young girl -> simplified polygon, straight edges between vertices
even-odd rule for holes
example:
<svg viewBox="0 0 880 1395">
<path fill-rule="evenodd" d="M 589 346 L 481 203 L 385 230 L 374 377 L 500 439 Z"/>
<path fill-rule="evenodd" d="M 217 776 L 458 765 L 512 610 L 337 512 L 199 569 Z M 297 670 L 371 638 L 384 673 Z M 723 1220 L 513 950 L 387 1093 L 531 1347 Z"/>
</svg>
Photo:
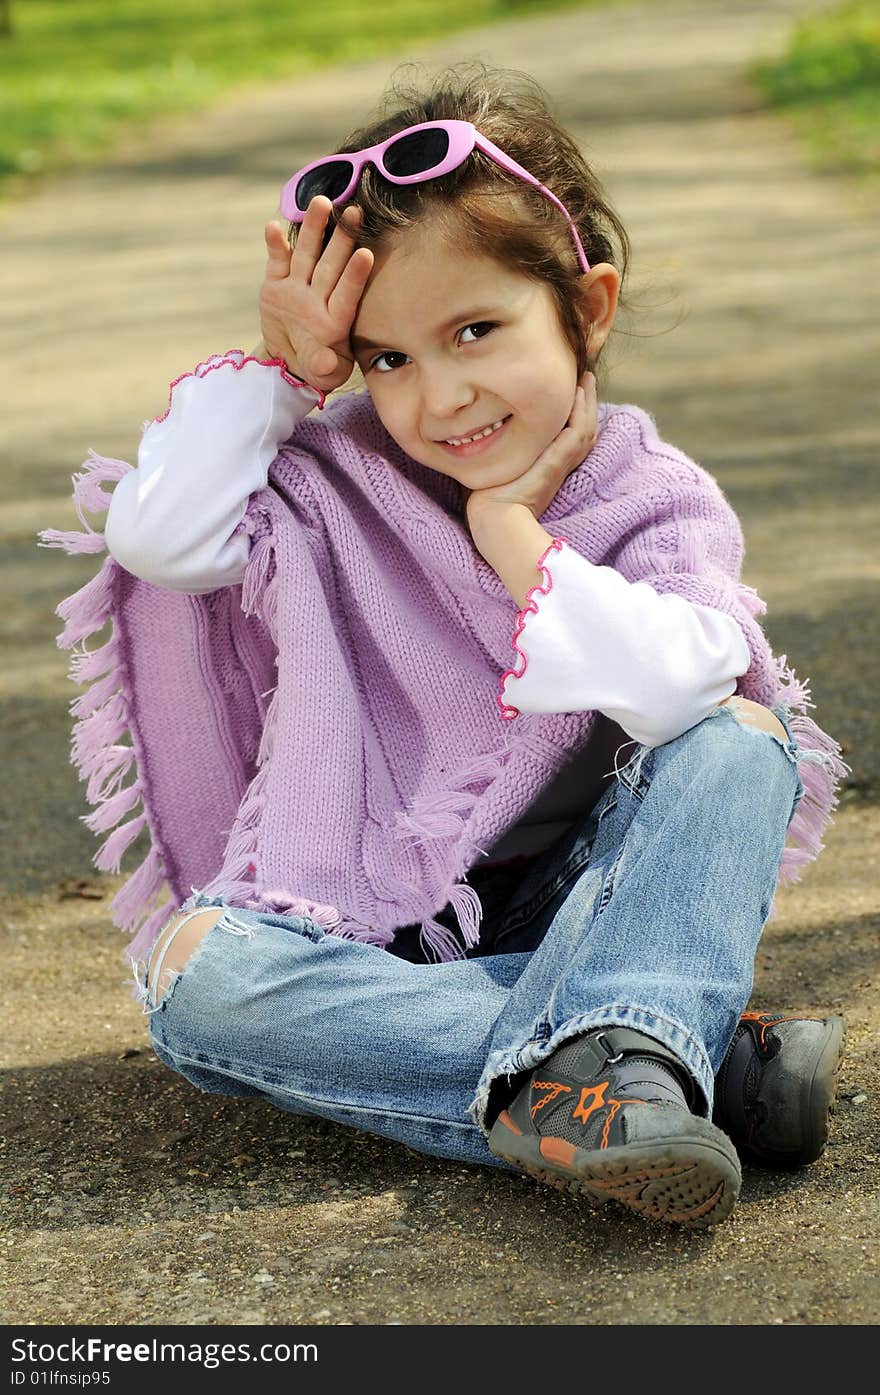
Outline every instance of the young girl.
<svg viewBox="0 0 880 1395">
<path fill-rule="evenodd" d="M 665 1221 L 705 1228 L 730 1214 L 741 1186 L 739 1155 L 779 1165 L 811 1162 L 825 1147 L 843 1022 L 746 1013 L 756 948 L 777 887 L 817 854 L 844 767 L 836 744 L 806 716 L 809 695 L 761 633 L 762 600 L 740 581 L 742 530 L 715 480 L 659 436 L 644 410 L 597 400 L 595 371 L 614 322 L 628 258 L 628 238 L 580 153 L 528 78 L 479 66 L 449 71 L 286 181 L 280 205 L 297 238 L 270 222 L 259 348 L 214 355 L 173 382 L 167 411 L 144 429 L 136 467 L 92 456 L 75 489 L 85 534 L 43 533 L 45 544 L 109 554 L 95 579 L 60 606 L 67 648 L 113 623 L 109 640 L 73 656 L 72 677 L 93 683 L 75 705 L 74 754 L 96 810 L 85 821 L 109 835 L 95 864 L 117 871 L 123 850 L 146 827 L 151 851 L 114 900 L 116 923 L 136 933 L 129 953 L 157 1055 L 204 1091 L 265 1097 L 283 1109 L 351 1124 L 439 1156 L 515 1169 Z M 115 481 L 103 538 L 82 516 L 108 505 L 101 481 Z M 357 363 L 367 390 L 326 399 Z"/>
</svg>

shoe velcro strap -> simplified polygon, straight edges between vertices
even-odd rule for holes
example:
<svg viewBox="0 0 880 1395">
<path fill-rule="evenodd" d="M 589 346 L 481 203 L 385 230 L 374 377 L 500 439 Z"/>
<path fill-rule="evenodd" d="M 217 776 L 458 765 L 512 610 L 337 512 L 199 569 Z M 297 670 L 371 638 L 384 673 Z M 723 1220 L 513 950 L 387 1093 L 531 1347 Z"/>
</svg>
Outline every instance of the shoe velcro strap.
<svg viewBox="0 0 880 1395">
<path fill-rule="evenodd" d="M 680 1073 L 665 1062 L 657 1059 L 651 1060 L 643 1056 L 632 1056 L 613 1066 L 613 1089 L 616 1097 L 666 1101 L 681 1105 L 687 1105 L 687 1094 L 679 1083 Z"/>
<path fill-rule="evenodd" d="M 607 1046 L 606 1060 L 621 1056 L 627 1057 L 634 1054 L 656 1058 L 670 1067 L 681 1084 L 688 1106 L 692 1107 L 696 1095 L 695 1082 L 682 1060 L 656 1039 L 636 1030 L 624 1027 L 610 1027 L 599 1030 L 592 1038 L 600 1050 Z"/>
</svg>

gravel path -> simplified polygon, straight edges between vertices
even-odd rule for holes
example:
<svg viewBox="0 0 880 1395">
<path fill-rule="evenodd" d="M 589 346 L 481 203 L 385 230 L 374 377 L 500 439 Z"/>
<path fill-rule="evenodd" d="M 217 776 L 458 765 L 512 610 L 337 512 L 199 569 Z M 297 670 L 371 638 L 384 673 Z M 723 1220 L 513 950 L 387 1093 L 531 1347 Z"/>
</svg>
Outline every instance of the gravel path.
<svg viewBox="0 0 880 1395">
<path fill-rule="evenodd" d="M 75 526 L 68 479 L 89 448 L 133 459 L 141 421 L 164 409 L 167 382 L 210 352 L 255 342 L 263 227 L 287 172 L 329 145 L 374 104 L 397 60 L 355 64 L 288 87 L 261 89 L 131 146 L 98 168 L 49 185 L 0 220 L 0 303 L 7 333 L 1 513 L 8 645 L 0 677 L 5 893 L 3 905 L 5 1161 L 0 1303 L 8 1323 L 433 1323 L 866 1324 L 880 1319 L 878 1272 L 877 726 L 876 537 L 878 286 L 876 217 L 845 179 L 810 173 L 795 141 L 743 76 L 752 57 L 779 49 L 804 0 L 670 2 L 528 19 L 447 39 L 412 54 L 431 63 L 477 56 L 533 72 L 601 170 L 634 242 L 633 313 L 611 345 L 611 399 L 637 402 L 655 414 L 661 431 L 715 474 L 744 520 L 747 580 L 769 601 L 768 637 L 811 682 L 820 722 L 843 741 L 853 770 L 820 860 L 784 895 L 758 955 L 755 1004 L 843 1012 L 850 1025 L 841 1099 L 826 1157 L 798 1175 L 746 1169 L 742 1200 L 730 1222 L 702 1237 L 646 1226 L 632 1216 L 598 1213 L 535 1183 L 434 1161 L 367 1136 L 277 1112 L 259 1103 L 199 1095 L 151 1057 L 143 1018 L 123 986 L 122 943 L 106 908 L 121 879 L 94 873 L 84 794 L 69 763 L 66 660 L 54 647 L 56 603 L 94 572 L 94 561 L 35 548 L 38 528 Z"/>
</svg>

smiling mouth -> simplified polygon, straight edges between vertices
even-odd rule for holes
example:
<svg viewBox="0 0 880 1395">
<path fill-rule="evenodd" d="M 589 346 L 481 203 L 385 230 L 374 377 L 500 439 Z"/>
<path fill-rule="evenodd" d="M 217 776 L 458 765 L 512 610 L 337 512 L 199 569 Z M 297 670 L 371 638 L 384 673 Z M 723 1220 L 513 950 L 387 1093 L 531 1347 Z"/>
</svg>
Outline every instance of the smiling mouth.
<svg viewBox="0 0 880 1395">
<path fill-rule="evenodd" d="M 471 444 L 489 437 L 499 430 L 510 418 L 510 416 L 499 419 L 474 433 L 460 437 L 446 438 L 438 443 L 455 447 Z"/>
</svg>

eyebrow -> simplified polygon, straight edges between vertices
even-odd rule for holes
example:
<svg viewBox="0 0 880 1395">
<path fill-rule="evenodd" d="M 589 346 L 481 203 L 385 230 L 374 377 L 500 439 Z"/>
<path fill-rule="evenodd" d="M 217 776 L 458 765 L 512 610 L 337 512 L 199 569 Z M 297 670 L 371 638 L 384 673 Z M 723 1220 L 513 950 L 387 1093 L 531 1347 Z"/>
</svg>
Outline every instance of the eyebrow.
<svg viewBox="0 0 880 1395">
<path fill-rule="evenodd" d="M 481 318 L 496 316 L 500 313 L 498 307 L 483 306 L 456 314 L 451 317 L 438 327 L 438 332 L 443 333 L 458 324 L 465 324 L 477 322 Z M 365 351 L 370 351 L 383 348 L 385 346 L 361 335 L 353 334 L 351 338 L 352 349 L 356 354 Z"/>
</svg>

